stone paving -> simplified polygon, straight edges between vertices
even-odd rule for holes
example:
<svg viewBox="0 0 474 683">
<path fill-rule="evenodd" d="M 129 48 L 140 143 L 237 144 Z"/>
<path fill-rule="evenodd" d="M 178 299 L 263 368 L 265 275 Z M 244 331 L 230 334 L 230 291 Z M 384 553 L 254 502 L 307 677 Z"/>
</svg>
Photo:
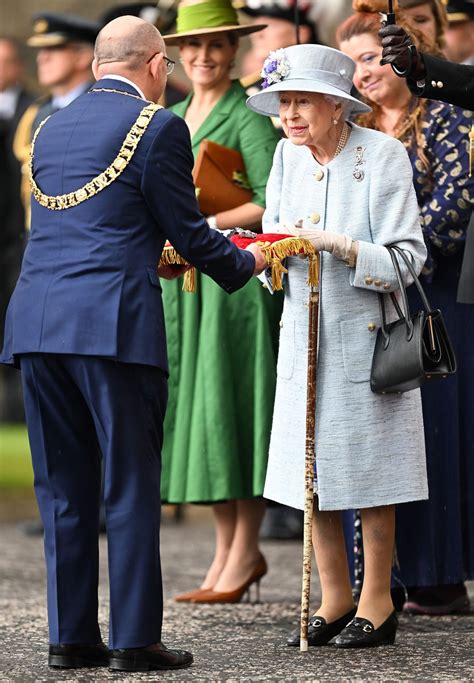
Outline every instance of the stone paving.
<svg viewBox="0 0 474 683">
<path fill-rule="evenodd" d="M 0 524 L 0 682 L 57 681 L 117 681 L 122 682 L 146 680 L 226 682 L 275 681 L 279 682 L 320 681 L 474 681 L 474 615 L 435 618 L 402 616 L 395 646 L 356 651 L 338 650 L 333 647 L 313 648 L 306 654 L 285 646 L 285 637 L 298 621 L 300 580 L 301 544 L 296 542 L 264 542 L 262 546 L 271 570 L 262 582 L 261 604 L 194 606 L 174 603 L 172 595 L 198 585 L 212 552 L 213 534 L 209 523 L 166 524 L 163 528 L 162 547 L 165 600 L 165 622 L 163 640 L 167 645 L 190 649 L 195 655 L 194 665 L 188 670 L 142 674 L 122 674 L 104 669 L 52 670 L 47 667 L 47 634 L 45 600 L 45 579 L 41 539 L 25 536 L 13 522 Z M 107 633 L 107 587 L 105 539 L 101 539 L 100 619 L 105 637 Z M 318 586 L 314 578 L 312 604 L 317 606 Z M 474 583 L 469 583 L 469 591 L 474 604 Z"/>
</svg>

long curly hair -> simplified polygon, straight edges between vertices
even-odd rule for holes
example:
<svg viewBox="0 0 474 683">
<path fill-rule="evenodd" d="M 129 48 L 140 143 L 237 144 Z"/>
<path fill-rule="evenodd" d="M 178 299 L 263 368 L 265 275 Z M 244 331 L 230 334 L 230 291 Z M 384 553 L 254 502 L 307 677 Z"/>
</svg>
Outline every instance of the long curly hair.
<svg viewBox="0 0 474 683">
<path fill-rule="evenodd" d="M 356 12 L 346 19 L 337 29 L 336 38 L 338 45 L 357 36 L 367 34 L 372 36 L 380 43 L 378 32 L 380 28 L 380 13 L 386 12 L 387 6 L 386 0 L 353 0 L 353 8 Z M 422 132 L 422 122 L 425 117 L 428 102 L 413 96 L 405 107 L 401 109 L 399 120 L 395 132 L 395 137 L 402 141 L 407 149 L 415 148 L 418 156 L 424 168 L 428 171 L 430 165 L 425 153 L 425 138 Z M 420 31 L 412 27 L 406 19 L 396 0 L 394 4 L 398 24 L 408 32 L 416 47 L 421 51 L 441 55 L 440 48 L 430 43 Z M 358 116 L 355 122 L 364 127 L 380 130 L 380 119 L 382 108 L 377 103 L 361 98 L 372 107 L 372 112 Z"/>
</svg>

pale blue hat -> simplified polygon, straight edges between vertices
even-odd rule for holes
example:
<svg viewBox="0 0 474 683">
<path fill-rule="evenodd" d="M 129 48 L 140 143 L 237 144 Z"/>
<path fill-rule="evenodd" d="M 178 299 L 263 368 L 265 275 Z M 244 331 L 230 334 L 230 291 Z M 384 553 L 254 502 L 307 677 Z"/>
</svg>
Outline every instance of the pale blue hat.
<svg viewBox="0 0 474 683">
<path fill-rule="evenodd" d="M 352 59 L 340 51 L 326 46 L 304 44 L 280 49 L 270 53 L 269 57 L 265 61 L 261 75 L 263 79 L 262 90 L 247 99 L 247 106 L 257 113 L 269 116 L 278 116 L 279 110 L 279 93 L 283 91 L 298 91 L 319 93 L 339 97 L 351 102 L 351 112 L 357 114 L 371 111 L 370 107 L 351 95 L 353 84 L 352 79 L 355 69 L 355 64 Z"/>
</svg>

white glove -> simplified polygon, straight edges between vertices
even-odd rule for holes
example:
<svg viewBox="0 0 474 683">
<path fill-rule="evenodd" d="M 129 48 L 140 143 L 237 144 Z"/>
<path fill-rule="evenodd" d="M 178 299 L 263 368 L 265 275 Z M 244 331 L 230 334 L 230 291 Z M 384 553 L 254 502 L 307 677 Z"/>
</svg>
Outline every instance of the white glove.
<svg viewBox="0 0 474 683">
<path fill-rule="evenodd" d="M 353 240 L 350 236 L 322 230 L 314 228 L 304 228 L 302 218 L 293 225 L 285 224 L 277 224 L 274 231 L 289 234 L 309 240 L 313 245 L 317 251 L 326 251 L 332 254 L 336 258 L 342 260 L 351 266 L 355 265 L 358 249 L 358 243 Z"/>
</svg>

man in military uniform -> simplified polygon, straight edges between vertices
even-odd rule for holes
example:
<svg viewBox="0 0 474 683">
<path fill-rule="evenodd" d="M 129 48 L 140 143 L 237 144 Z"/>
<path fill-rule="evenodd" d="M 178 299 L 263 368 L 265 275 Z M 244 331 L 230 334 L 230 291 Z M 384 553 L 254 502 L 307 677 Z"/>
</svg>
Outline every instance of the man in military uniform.
<svg viewBox="0 0 474 683">
<path fill-rule="evenodd" d="M 48 95 L 39 99 L 27 109 L 18 125 L 14 141 L 14 152 L 23 167 L 23 198 L 25 209 L 27 226 L 29 226 L 29 210 L 30 192 L 26 174 L 31 141 L 35 130 L 41 121 L 51 114 L 69 104 L 90 87 L 92 80 L 91 66 L 93 58 L 93 47 L 100 25 L 77 16 L 46 12 L 34 15 L 33 34 L 27 41 L 27 45 L 39 49 L 36 57 L 38 83 L 48 91 Z"/>
<path fill-rule="evenodd" d="M 448 25 L 445 35 L 446 48 L 445 52 L 449 60 L 468 65 L 474 66 L 474 0 L 450 0 L 447 5 L 446 9 L 447 13 Z"/>
</svg>

